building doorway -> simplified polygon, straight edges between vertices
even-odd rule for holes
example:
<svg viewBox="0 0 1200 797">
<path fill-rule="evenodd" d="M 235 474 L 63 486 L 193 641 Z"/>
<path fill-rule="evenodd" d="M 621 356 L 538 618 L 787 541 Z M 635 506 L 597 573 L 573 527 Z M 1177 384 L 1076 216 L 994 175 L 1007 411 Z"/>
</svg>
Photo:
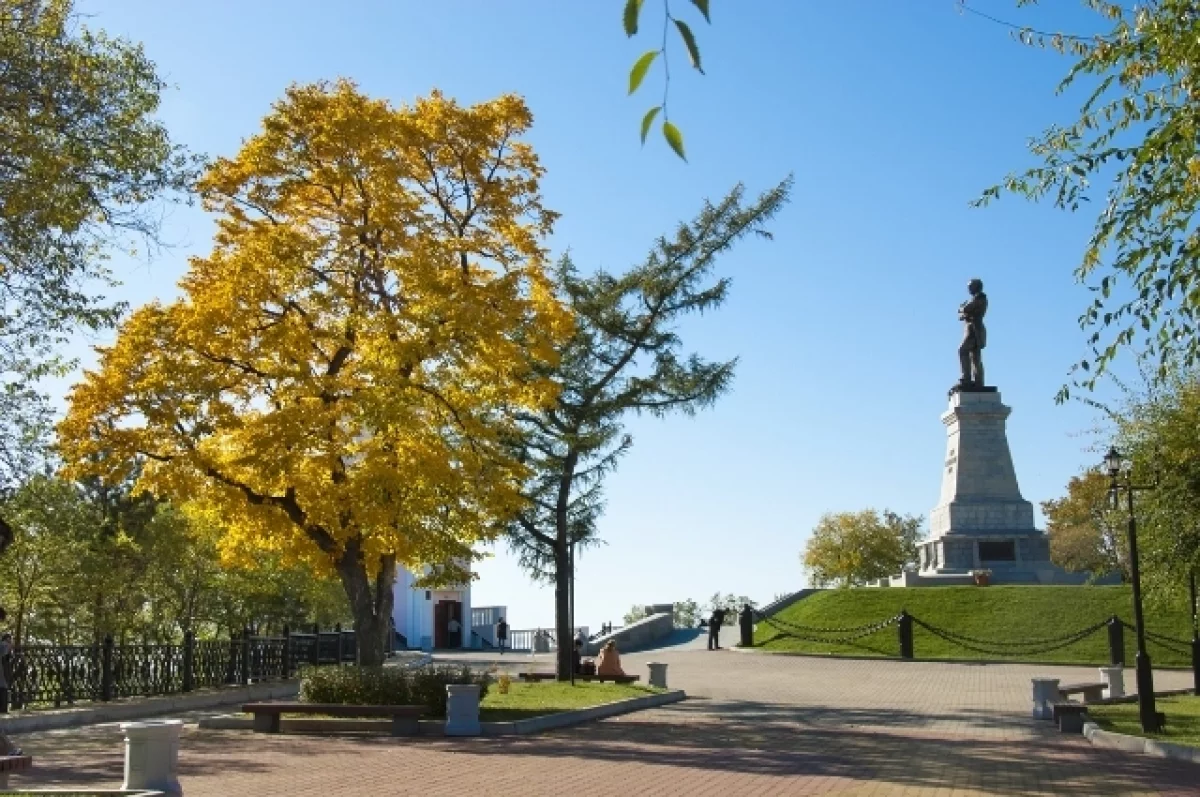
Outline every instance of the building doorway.
<svg viewBox="0 0 1200 797">
<path fill-rule="evenodd" d="M 462 620 L 462 602 L 453 600 L 439 600 L 434 607 L 434 647 L 441 649 L 462 648 L 463 631 Z M 457 623 L 457 630 L 452 632 L 449 627 L 452 619 Z"/>
</svg>

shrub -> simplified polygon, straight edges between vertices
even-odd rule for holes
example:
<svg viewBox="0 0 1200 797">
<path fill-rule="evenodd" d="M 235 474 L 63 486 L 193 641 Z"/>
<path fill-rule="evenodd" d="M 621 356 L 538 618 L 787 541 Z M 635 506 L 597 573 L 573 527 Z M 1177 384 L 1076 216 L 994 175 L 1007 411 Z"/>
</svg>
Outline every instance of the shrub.
<svg viewBox="0 0 1200 797">
<path fill-rule="evenodd" d="M 467 665 L 453 666 L 448 665 L 408 669 L 384 667 L 329 666 L 305 669 L 301 675 L 300 698 L 302 702 L 350 705 L 419 705 L 425 707 L 428 716 L 444 717 L 446 709 L 446 685 L 451 684 L 479 684 L 481 698 L 486 695 L 489 682 L 488 673 L 472 671 Z"/>
</svg>

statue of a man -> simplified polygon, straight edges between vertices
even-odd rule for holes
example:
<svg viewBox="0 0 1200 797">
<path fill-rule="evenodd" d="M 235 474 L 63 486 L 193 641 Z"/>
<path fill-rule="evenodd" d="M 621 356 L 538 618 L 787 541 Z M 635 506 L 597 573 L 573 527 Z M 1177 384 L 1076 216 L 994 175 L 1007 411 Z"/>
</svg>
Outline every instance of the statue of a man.
<svg viewBox="0 0 1200 797">
<path fill-rule="evenodd" d="M 978 279 L 971 279 L 967 287 L 972 298 L 960 305 L 958 316 L 964 321 L 964 336 L 959 349 L 961 376 L 958 388 L 980 388 L 984 387 L 984 371 L 981 354 L 987 340 L 986 329 L 983 321 L 988 305 L 987 297 L 983 290 L 983 282 Z"/>
</svg>

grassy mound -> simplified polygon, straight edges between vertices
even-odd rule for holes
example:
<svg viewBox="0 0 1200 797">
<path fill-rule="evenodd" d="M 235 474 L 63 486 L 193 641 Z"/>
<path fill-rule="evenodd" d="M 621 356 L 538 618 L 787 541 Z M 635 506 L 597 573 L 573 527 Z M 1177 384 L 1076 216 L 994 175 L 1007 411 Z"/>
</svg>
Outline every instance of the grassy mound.
<svg viewBox="0 0 1200 797">
<path fill-rule="evenodd" d="M 755 646 L 769 651 L 898 657 L 900 639 L 895 624 L 853 640 L 862 631 L 822 632 L 810 629 L 849 629 L 883 622 L 905 609 L 911 616 L 939 629 L 980 641 L 985 644 L 943 639 L 915 623 L 913 634 L 914 656 L 919 659 L 952 659 L 1038 661 L 1105 665 L 1108 661 L 1108 639 L 1106 628 L 1056 650 L 1041 650 L 1049 644 L 1014 647 L 1004 644 L 1061 638 L 1116 615 L 1132 623 L 1132 598 L 1129 586 L 966 586 L 962 587 L 881 588 L 822 591 L 795 604 L 773 617 L 778 622 L 759 621 L 755 635 Z M 1192 624 L 1187 612 L 1146 606 L 1148 632 L 1155 635 L 1190 641 Z M 1189 646 L 1149 638 L 1148 651 L 1155 666 L 1189 666 Z M 1126 665 L 1133 666 L 1136 644 L 1134 631 L 1125 629 Z"/>
</svg>

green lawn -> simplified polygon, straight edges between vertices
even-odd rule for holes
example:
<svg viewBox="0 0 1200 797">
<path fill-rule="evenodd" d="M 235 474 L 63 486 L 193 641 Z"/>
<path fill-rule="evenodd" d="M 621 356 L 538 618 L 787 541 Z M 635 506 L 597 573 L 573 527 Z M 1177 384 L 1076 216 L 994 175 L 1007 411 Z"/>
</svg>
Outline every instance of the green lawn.
<svg viewBox="0 0 1200 797">
<path fill-rule="evenodd" d="M 966 586 L 954 587 L 835 589 L 817 593 L 780 612 L 774 619 L 796 625 L 821 628 L 843 628 L 869 625 L 897 615 L 901 609 L 933 626 L 973 638 L 999 642 L 1026 641 L 1061 637 L 1116 615 L 1132 621 L 1132 595 L 1128 586 Z M 1108 645 L 1106 628 L 1059 650 L 1043 652 L 1005 648 L 1006 652 L 974 650 L 941 638 L 914 624 L 914 654 L 916 658 L 996 659 L 1098 664 L 1108 663 Z M 849 634 L 823 633 L 773 628 L 767 621 L 758 622 L 754 645 L 768 651 L 878 656 L 898 656 L 899 648 L 898 632 L 895 625 L 846 644 L 819 641 Z M 1169 611 L 1146 606 L 1148 631 L 1179 639 L 1191 639 L 1190 619 L 1184 610 Z M 1166 645 L 1149 640 L 1149 652 L 1155 666 L 1189 666 L 1190 654 L 1187 645 Z M 1124 637 L 1128 666 L 1134 662 L 1135 634 L 1127 628 Z"/>
<path fill-rule="evenodd" d="M 1105 730 L 1137 736 L 1146 736 L 1159 740 L 1187 745 L 1200 748 L 1200 698 L 1192 695 L 1156 699 L 1157 710 L 1166 713 L 1167 723 L 1163 733 L 1144 734 L 1141 729 L 1137 703 L 1095 706 L 1088 708 L 1088 717 Z"/>
<path fill-rule="evenodd" d="M 632 684 L 620 684 L 585 682 L 578 682 L 573 686 L 569 683 L 546 681 L 531 683 L 514 681 L 510 686 L 508 695 L 500 694 L 499 685 L 494 682 L 490 685 L 486 697 L 481 701 L 480 716 L 481 721 L 512 721 L 569 710 L 584 708 L 657 693 L 663 691 L 651 687 Z"/>
</svg>

